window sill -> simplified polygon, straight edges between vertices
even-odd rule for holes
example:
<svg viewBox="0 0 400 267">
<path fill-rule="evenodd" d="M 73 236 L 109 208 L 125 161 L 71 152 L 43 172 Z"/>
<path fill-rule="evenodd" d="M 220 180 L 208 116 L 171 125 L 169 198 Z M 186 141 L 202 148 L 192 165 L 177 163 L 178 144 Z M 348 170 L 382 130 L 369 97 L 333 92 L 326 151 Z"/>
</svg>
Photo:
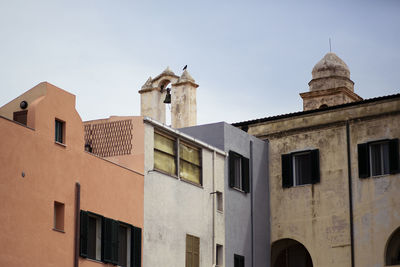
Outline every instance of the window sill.
<svg viewBox="0 0 400 267">
<path fill-rule="evenodd" d="M 388 173 L 390 174 L 385 174 L 373 176 L 370 176 L 370 178 L 377 179 L 385 177 L 392 175 L 393 174 Z"/>
<path fill-rule="evenodd" d="M 65 231 L 60 229 L 54 228 L 52 230 L 57 232 L 64 233 L 65 233 Z"/>
<path fill-rule="evenodd" d="M 106 264 L 107 266 L 107 263 L 103 262 L 100 260 L 89 258 L 80 256 L 82 257 L 80 258 L 82 258 L 89 261 L 98 263 L 103 265 Z"/>
<path fill-rule="evenodd" d="M 180 180 L 186 183 L 193 185 L 202 189 L 204 189 L 202 185 L 191 181 L 187 180 L 183 178 L 180 179 Z"/>
<path fill-rule="evenodd" d="M 178 176 L 165 172 L 161 170 L 157 169 L 154 168 L 152 171 L 157 172 L 164 175 L 168 176 L 172 178 L 174 178 L 178 180 L 179 180 Z"/>
<path fill-rule="evenodd" d="M 218 210 L 217 208 L 217 213 L 223 214 L 223 210 Z"/>
<path fill-rule="evenodd" d="M 244 194 L 247 194 L 245 191 L 239 188 L 235 187 L 230 187 L 233 189 Z"/>
<path fill-rule="evenodd" d="M 67 147 L 66 144 L 58 142 L 59 141 L 55 141 L 55 145 L 56 144 L 65 148 Z"/>
</svg>

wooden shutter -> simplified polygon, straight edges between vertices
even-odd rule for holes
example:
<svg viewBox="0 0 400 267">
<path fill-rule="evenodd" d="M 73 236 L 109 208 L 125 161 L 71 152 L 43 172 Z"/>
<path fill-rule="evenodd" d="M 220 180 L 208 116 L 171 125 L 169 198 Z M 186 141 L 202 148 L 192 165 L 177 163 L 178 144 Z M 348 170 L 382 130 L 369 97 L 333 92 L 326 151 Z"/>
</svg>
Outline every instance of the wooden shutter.
<svg viewBox="0 0 400 267">
<path fill-rule="evenodd" d="M 199 263 L 200 259 L 199 257 L 200 251 L 200 239 L 197 237 L 193 237 L 193 267 L 199 267 Z"/>
<path fill-rule="evenodd" d="M 390 174 L 395 174 L 400 172 L 399 163 L 399 140 L 397 139 L 393 139 L 389 141 L 389 164 Z"/>
<path fill-rule="evenodd" d="M 131 231 L 131 267 L 141 267 L 141 258 L 142 252 L 141 254 L 142 248 L 142 229 L 137 227 L 132 226 Z"/>
<path fill-rule="evenodd" d="M 292 159 L 292 155 L 290 154 L 282 154 L 281 159 L 282 157 L 282 187 L 284 188 L 288 188 L 293 186 L 293 176 Z"/>
<path fill-rule="evenodd" d="M 312 184 L 319 183 L 320 181 L 320 176 L 319 157 L 319 150 L 317 149 L 313 150 L 311 150 L 311 182 Z"/>
<path fill-rule="evenodd" d="M 358 144 L 358 164 L 359 178 L 366 178 L 370 176 L 369 154 L 368 149 L 368 144 L 366 143 L 362 144 Z"/>
<path fill-rule="evenodd" d="M 88 249 L 87 243 L 88 241 L 87 237 L 88 233 L 88 213 L 84 211 L 81 210 L 80 213 L 80 256 L 85 258 L 87 257 Z"/>
<path fill-rule="evenodd" d="M 112 230 L 111 237 L 111 244 L 112 250 L 111 254 L 112 256 L 111 263 L 118 265 L 118 258 L 119 232 L 119 225 L 118 221 L 112 220 L 111 227 L 111 232 Z"/>
<path fill-rule="evenodd" d="M 229 185 L 230 187 L 234 187 L 235 185 L 235 177 L 234 173 L 235 169 L 234 165 L 235 163 L 235 156 L 236 156 L 234 152 L 230 151 L 229 152 Z"/>
<path fill-rule="evenodd" d="M 249 159 L 244 157 L 242 157 L 242 182 L 243 188 L 242 188 L 244 192 L 249 193 L 250 191 L 250 178 L 249 163 Z"/>
<path fill-rule="evenodd" d="M 186 235 L 186 262 L 185 267 L 193 267 L 192 263 L 193 261 L 193 237 L 189 235 Z"/>
</svg>

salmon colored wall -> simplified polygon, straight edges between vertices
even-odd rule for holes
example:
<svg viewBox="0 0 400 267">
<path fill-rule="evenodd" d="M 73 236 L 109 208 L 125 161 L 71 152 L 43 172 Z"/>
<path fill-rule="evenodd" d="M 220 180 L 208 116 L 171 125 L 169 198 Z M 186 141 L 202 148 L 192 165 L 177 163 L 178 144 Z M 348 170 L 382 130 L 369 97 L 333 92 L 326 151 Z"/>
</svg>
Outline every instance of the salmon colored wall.
<svg viewBox="0 0 400 267">
<path fill-rule="evenodd" d="M 81 209 L 90 211 L 143 228 L 143 175 L 92 155 L 84 151 L 83 130 L 82 122 L 75 108 L 75 96 L 47 83 L 46 95 L 28 107 L 28 112 L 34 120 L 35 129 L 30 129 L 4 118 L 0 118 L 0 249 L 0 266 L 73 266 L 74 246 L 75 182 L 81 183 Z M 65 203 L 65 214 L 64 233 L 53 230 L 54 201 Z M 54 143 L 54 121 L 56 117 L 66 122 L 66 146 Z M 80 259 L 80 266 L 105 266 L 106 264 Z M 26 177 L 21 177 L 23 171 Z"/>
</svg>

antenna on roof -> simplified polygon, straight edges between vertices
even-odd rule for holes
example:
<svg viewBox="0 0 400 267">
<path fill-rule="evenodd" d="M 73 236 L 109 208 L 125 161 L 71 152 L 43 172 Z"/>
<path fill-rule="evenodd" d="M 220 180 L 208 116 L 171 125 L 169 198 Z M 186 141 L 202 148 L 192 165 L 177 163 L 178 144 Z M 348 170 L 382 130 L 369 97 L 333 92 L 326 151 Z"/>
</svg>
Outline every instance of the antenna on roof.
<svg viewBox="0 0 400 267">
<path fill-rule="evenodd" d="M 329 44 L 330 52 L 332 52 L 331 47 L 331 38 L 329 36 Z"/>
</svg>

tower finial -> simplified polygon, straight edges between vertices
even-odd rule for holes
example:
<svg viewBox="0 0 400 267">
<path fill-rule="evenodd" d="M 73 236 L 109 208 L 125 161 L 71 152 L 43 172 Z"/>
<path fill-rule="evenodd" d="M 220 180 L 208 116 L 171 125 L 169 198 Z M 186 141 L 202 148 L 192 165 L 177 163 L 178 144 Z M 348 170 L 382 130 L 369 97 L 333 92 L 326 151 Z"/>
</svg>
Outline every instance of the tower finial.
<svg viewBox="0 0 400 267">
<path fill-rule="evenodd" d="M 331 38 L 329 36 L 329 44 L 330 52 L 332 52 L 331 47 Z"/>
</svg>

